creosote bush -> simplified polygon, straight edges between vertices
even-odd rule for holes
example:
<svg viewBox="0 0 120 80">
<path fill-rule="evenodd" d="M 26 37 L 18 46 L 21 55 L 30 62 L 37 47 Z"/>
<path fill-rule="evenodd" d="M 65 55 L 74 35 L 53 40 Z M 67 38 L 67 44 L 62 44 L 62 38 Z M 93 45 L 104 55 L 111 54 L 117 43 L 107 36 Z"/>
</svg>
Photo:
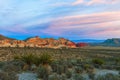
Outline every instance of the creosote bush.
<svg viewBox="0 0 120 80">
<path fill-rule="evenodd" d="M 47 69 L 43 66 L 40 66 L 37 71 L 38 77 L 43 79 L 44 80 L 48 80 L 48 78 L 49 74 Z"/>
<path fill-rule="evenodd" d="M 104 60 L 95 58 L 96 59 L 94 59 L 91 61 L 95 64 L 102 65 L 105 63 Z"/>
</svg>

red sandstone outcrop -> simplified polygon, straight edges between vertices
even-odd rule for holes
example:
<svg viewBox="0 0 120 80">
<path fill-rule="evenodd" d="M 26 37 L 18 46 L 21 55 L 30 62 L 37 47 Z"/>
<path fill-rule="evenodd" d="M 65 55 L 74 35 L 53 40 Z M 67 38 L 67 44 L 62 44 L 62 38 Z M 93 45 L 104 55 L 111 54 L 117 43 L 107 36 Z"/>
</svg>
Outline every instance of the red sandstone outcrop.
<svg viewBox="0 0 120 80">
<path fill-rule="evenodd" d="M 63 38 L 56 39 L 50 38 L 48 38 L 44 39 L 37 36 L 35 37 L 29 38 L 24 41 L 22 40 L 16 40 L 8 39 L 0 40 L 0 47 L 40 47 L 55 48 L 67 47 L 70 48 L 76 48 L 76 44 L 75 43 Z"/>
<path fill-rule="evenodd" d="M 89 46 L 89 44 L 85 43 L 77 43 L 76 46 L 78 47 L 82 47 Z"/>
</svg>

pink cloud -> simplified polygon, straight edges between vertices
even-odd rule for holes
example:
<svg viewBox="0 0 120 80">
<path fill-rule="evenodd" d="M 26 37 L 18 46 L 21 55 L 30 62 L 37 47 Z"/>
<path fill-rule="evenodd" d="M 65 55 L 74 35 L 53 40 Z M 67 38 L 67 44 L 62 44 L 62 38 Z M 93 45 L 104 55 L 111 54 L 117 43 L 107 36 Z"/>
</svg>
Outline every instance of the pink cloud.
<svg viewBox="0 0 120 80">
<path fill-rule="evenodd" d="M 120 12 L 102 12 L 104 13 L 100 13 L 85 15 L 81 15 L 69 16 L 57 19 L 51 23 L 51 25 L 45 30 L 43 30 L 43 32 L 48 34 L 60 36 L 61 35 L 67 35 L 65 36 L 69 35 L 67 36 L 71 35 L 67 33 L 69 32 L 71 32 L 75 35 L 88 36 L 94 36 L 101 35 L 99 36 L 110 35 L 111 33 L 111 36 L 116 34 L 117 35 L 116 33 L 120 33 Z"/>
<path fill-rule="evenodd" d="M 72 3 L 72 5 L 76 5 L 84 3 L 84 0 L 76 0 L 76 1 Z"/>
<path fill-rule="evenodd" d="M 92 0 L 88 1 L 84 0 L 76 0 L 76 1 L 71 4 L 74 5 L 80 5 L 78 4 L 90 5 L 103 4 L 112 4 L 120 2 L 120 0 Z"/>
</svg>

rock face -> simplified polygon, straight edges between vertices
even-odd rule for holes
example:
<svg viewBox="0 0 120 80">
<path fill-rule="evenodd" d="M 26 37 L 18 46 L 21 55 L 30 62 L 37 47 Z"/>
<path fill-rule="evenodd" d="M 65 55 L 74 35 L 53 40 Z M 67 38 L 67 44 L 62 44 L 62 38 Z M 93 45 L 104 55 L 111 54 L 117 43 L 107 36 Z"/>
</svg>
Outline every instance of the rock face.
<svg viewBox="0 0 120 80">
<path fill-rule="evenodd" d="M 76 46 L 78 47 L 82 47 L 89 46 L 89 44 L 85 43 L 77 43 Z"/>
<path fill-rule="evenodd" d="M 0 40 L 0 47 L 41 47 L 45 48 L 43 47 L 50 48 L 59 48 L 63 47 L 72 48 L 76 48 L 76 44 L 73 42 L 63 38 L 56 39 L 58 40 L 51 38 L 46 38 L 44 39 L 37 36 L 35 37 L 29 38 L 25 40 L 16 40 L 7 38 Z"/>
</svg>

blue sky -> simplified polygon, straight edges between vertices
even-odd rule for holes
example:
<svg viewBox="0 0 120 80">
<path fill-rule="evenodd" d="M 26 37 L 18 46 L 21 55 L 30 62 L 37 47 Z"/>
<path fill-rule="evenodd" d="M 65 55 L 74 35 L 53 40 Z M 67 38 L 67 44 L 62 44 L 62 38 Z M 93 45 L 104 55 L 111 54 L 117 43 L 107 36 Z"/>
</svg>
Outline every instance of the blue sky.
<svg viewBox="0 0 120 80">
<path fill-rule="evenodd" d="M 62 37 L 73 40 L 84 39 L 97 39 L 116 38 L 120 38 L 120 0 L 0 0 L 0 34 L 2 34 L 9 37 L 20 39 L 24 39 L 31 36 L 39 36 L 43 38 L 47 38 L 51 37 L 55 38 Z"/>
</svg>

